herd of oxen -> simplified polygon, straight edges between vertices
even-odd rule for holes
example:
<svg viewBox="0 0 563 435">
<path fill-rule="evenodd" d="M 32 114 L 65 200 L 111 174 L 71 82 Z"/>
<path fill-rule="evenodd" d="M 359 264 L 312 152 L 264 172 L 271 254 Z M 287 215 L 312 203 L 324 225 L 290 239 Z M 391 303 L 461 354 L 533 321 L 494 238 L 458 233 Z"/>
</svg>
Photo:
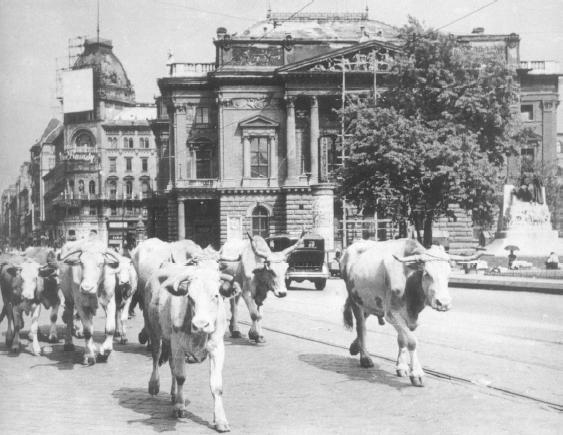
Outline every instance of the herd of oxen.
<svg viewBox="0 0 563 435">
<path fill-rule="evenodd" d="M 286 296 L 285 279 L 288 255 L 303 239 L 281 252 L 272 252 L 263 238 L 248 235 L 248 239 L 228 241 L 219 252 L 209 247 L 204 249 L 190 240 L 167 242 L 154 238 L 146 240 L 125 255 L 120 255 L 96 238 L 67 242 L 58 252 L 46 247 L 32 247 L 22 253 L 0 254 L 0 282 L 3 304 L 0 321 L 7 317 L 6 345 L 16 352 L 20 350 L 20 333 L 23 327 L 23 313 L 31 315 L 29 338 L 33 355 L 40 355 L 38 322 L 41 306 L 51 310 L 49 336 L 44 338 L 53 344 L 58 341 L 56 323 L 62 294 L 64 298 L 63 320 L 65 324 L 64 351 L 74 351 L 73 335 L 85 339 L 83 362 L 87 365 L 109 360 L 115 338 L 127 344 L 126 322 L 131 301 L 136 297 L 143 311 L 144 325 L 138 340 L 150 348 L 153 362 L 148 389 L 153 396 L 160 390 L 159 366 L 168 360 L 172 374 L 171 394 L 175 417 L 187 416 L 183 388 L 186 376 L 185 362 L 199 362 L 210 358 L 210 386 L 214 401 L 214 425 L 218 432 L 230 431 L 222 403 L 222 370 L 225 353 L 223 340 L 228 326 L 231 337 L 241 339 L 237 311 L 240 296 L 244 299 L 252 321 L 248 336 L 251 341 L 263 343 L 260 308 L 270 290 L 278 297 Z M 427 304 L 438 311 L 447 311 L 452 304 L 448 289 L 450 261 L 471 258 L 450 256 L 440 247 L 424 248 L 411 238 L 383 242 L 359 241 L 347 248 L 341 260 L 341 271 L 348 293 L 344 308 L 344 324 L 351 328 L 356 320 L 357 337 L 350 346 L 351 355 L 360 354 L 361 367 L 372 367 L 373 363 L 366 349 L 365 322 L 369 315 L 377 316 L 380 324 L 390 323 L 397 330 L 399 350 L 396 369 L 398 376 L 409 376 L 413 385 L 422 386 L 423 371 L 417 357 L 415 331 L 418 315 Z M 93 319 L 100 305 L 105 313 L 105 340 L 97 346 L 93 339 Z M 230 321 L 225 308 L 225 300 L 230 302 Z"/>
</svg>

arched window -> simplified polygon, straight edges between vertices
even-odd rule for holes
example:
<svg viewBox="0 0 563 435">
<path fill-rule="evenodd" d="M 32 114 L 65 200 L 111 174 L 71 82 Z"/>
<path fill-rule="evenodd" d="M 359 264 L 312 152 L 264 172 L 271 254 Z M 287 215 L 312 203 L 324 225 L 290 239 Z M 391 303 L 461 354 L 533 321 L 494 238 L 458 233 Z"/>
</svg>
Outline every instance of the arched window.
<svg viewBox="0 0 563 435">
<path fill-rule="evenodd" d="M 70 194 L 72 195 L 74 193 L 74 189 L 75 185 L 74 180 L 73 181 L 72 179 L 68 181 L 68 189 Z"/>
<path fill-rule="evenodd" d="M 124 148 L 128 148 L 128 146 L 129 142 L 128 137 L 124 137 L 123 140 L 123 146 Z"/>
<path fill-rule="evenodd" d="M 78 185 L 78 190 L 80 194 L 83 194 L 85 190 L 84 182 L 83 180 L 79 180 Z"/>
<path fill-rule="evenodd" d="M 268 212 L 266 208 L 262 206 L 258 206 L 253 209 L 252 215 L 252 234 L 261 236 L 265 238 L 269 236 L 269 216 Z"/>
<path fill-rule="evenodd" d="M 147 198 L 149 194 L 150 190 L 149 180 L 143 180 L 142 182 L 141 189 L 143 197 L 143 198 Z"/>
<path fill-rule="evenodd" d="M 134 143 L 133 138 L 129 138 L 129 148 L 134 148 Z"/>
<path fill-rule="evenodd" d="M 91 194 L 95 194 L 96 192 L 96 185 L 95 181 L 91 180 L 89 183 L 89 193 Z"/>
<path fill-rule="evenodd" d="M 129 198 L 132 195 L 133 191 L 133 184 L 131 180 L 127 180 L 129 181 L 126 181 L 126 194 Z"/>
</svg>

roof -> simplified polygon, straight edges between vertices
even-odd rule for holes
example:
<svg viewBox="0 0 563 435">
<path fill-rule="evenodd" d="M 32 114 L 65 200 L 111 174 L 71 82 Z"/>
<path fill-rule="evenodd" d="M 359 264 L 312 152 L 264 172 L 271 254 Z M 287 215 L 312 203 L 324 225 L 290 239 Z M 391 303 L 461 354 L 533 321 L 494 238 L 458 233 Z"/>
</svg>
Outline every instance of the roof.
<svg viewBox="0 0 563 435">
<path fill-rule="evenodd" d="M 39 141 L 40 144 L 51 143 L 61 134 L 62 134 L 64 126 L 60 120 L 52 118 L 49 122 L 42 135 Z"/>
<path fill-rule="evenodd" d="M 392 26 L 379 21 L 369 19 L 367 13 L 300 13 L 296 14 L 278 13 L 273 13 L 265 20 L 257 22 L 241 33 L 230 35 L 233 40 L 259 39 L 264 40 L 277 40 L 284 39 L 289 33 L 293 39 L 324 40 L 359 40 L 363 37 L 376 37 L 386 39 L 394 39 L 399 31 Z"/>
</svg>

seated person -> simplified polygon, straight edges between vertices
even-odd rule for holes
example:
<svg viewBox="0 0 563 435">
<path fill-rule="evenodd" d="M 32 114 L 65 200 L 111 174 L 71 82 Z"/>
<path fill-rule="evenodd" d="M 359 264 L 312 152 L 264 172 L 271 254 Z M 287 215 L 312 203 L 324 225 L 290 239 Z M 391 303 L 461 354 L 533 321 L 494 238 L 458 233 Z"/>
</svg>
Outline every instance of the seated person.
<svg viewBox="0 0 563 435">
<path fill-rule="evenodd" d="M 558 269 L 559 267 L 559 259 L 555 252 L 551 252 L 549 256 L 546 261 L 546 269 Z"/>
</svg>

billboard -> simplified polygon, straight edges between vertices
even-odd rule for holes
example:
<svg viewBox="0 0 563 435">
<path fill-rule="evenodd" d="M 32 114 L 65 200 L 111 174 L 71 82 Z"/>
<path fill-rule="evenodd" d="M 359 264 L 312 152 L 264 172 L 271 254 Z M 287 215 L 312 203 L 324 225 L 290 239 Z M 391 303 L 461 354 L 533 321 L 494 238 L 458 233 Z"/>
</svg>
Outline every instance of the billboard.
<svg viewBox="0 0 563 435">
<path fill-rule="evenodd" d="M 64 113 L 69 113 L 91 111 L 94 109 L 93 104 L 93 72 L 92 68 L 65 71 L 63 74 L 63 109 Z"/>
</svg>

